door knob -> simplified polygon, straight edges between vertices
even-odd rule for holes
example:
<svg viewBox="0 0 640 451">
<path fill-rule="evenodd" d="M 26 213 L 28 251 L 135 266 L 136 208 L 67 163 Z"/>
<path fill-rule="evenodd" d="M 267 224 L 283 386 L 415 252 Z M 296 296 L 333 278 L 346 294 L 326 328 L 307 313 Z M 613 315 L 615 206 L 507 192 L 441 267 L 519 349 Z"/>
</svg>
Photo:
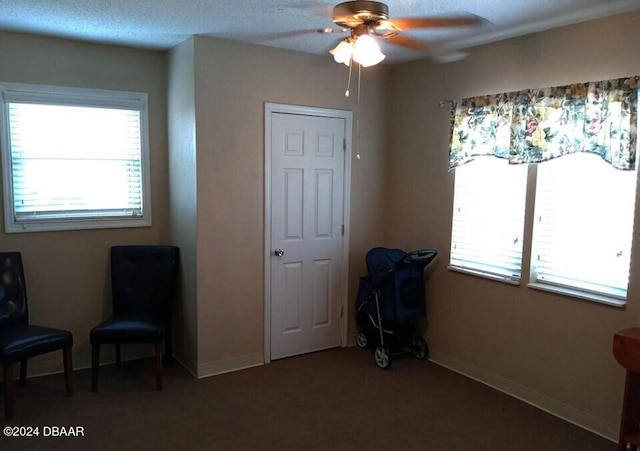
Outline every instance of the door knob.
<svg viewBox="0 0 640 451">
<path fill-rule="evenodd" d="M 284 256 L 284 251 L 282 249 L 278 248 L 277 247 L 274 251 L 274 255 L 277 257 L 281 257 Z"/>
</svg>

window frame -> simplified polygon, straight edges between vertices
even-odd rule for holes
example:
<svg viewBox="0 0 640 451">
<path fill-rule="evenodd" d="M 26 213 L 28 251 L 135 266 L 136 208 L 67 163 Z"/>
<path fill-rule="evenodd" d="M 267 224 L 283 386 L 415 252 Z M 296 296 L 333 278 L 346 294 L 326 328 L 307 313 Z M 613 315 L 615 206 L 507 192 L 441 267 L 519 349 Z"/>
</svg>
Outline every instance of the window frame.
<svg viewBox="0 0 640 451">
<path fill-rule="evenodd" d="M 526 232 L 526 225 L 527 185 L 529 178 L 529 173 L 527 165 L 510 165 L 507 160 L 488 156 L 476 157 L 476 160 L 455 168 L 454 182 L 453 211 L 448 269 L 455 271 L 474 275 L 515 285 L 520 285 L 523 278 L 524 247 Z M 507 265 L 496 266 L 492 263 L 482 262 L 471 260 L 463 261 L 459 259 L 453 260 L 453 248 L 456 243 L 454 230 L 456 229 L 456 207 L 461 207 L 456 200 L 456 195 L 460 186 L 458 184 L 459 170 L 468 170 L 473 164 L 485 164 L 489 163 L 502 171 L 519 171 L 523 174 L 516 174 L 523 190 L 517 197 L 522 197 L 522 218 L 520 231 L 511 230 L 519 240 L 515 245 L 519 250 L 520 267 L 517 274 L 507 272 Z M 457 230 L 463 229 L 466 216 L 460 218 L 463 224 Z M 507 252 L 513 251 L 504 246 L 500 251 Z M 497 268 L 497 272 L 489 270 L 491 266 Z M 481 257 L 487 256 L 483 249 Z M 504 259 L 499 263 L 505 263 Z"/>
<path fill-rule="evenodd" d="M 631 279 L 633 260 L 631 259 L 627 275 L 628 280 L 624 295 L 611 292 L 607 293 L 603 291 L 599 291 L 581 287 L 577 285 L 570 285 L 541 278 L 535 261 L 538 249 L 539 243 L 536 237 L 536 219 L 539 215 L 538 192 L 540 180 L 539 168 L 536 168 L 535 176 L 534 201 L 532 214 L 534 215 L 530 232 L 531 238 L 531 244 L 530 248 L 531 252 L 528 287 L 534 289 L 572 297 L 579 299 L 603 304 L 615 307 L 624 307 L 628 298 L 629 283 Z M 629 172 L 634 173 L 635 181 L 635 187 L 633 209 L 631 213 L 634 218 L 631 225 L 630 248 L 631 252 L 633 248 L 634 234 L 635 223 L 639 220 L 638 214 L 637 216 L 640 197 L 640 170 L 637 168 Z M 597 160 L 598 164 L 610 164 L 594 155 L 587 153 L 588 157 Z M 618 169 L 610 168 L 615 171 L 622 171 Z"/>
<path fill-rule="evenodd" d="M 152 225 L 148 116 L 148 94 L 141 92 L 121 91 L 58 86 L 0 82 L 0 150 L 2 166 L 5 233 L 12 233 L 75 230 L 138 227 L 148 227 Z M 17 220 L 15 213 L 11 144 L 9 129 L 8 104 L 13 102 L 46 105 L 71 106 L 95 108 L 125 109 L 140 112 L 140 151 L 142 198 L 142 215 L 135 217 L 122 216 L 109 218 L 89 217 L 81 217 L 65 218 L 62 214 L 59 218 L 43 219 L 31 221 Z"/>
<path fill-rule="evenodd" d="M 521 276 L 521 281 L 529 288 L 540 291 L 557 294 L 579 300 L 592 302 L 618 308 L 625 308 L 628 297 L 628 288 L 625 297 L 584 290 L 574 287 L 558 284 L 538 281 L 535 265 L 533 261 L 535 256 L 534 231 L 534 219 L 536 211 L 536 197 L 538 181 L 538 164 L 528 164 L 528 170 L 524 211 L 524 228 Z M 466 270 L 450 264 L 447 269 L 455 272 L 467 274 L 489 280 L 493 280 L 515 286 L 521 285 L 503 277 L 497 277 L 478 271 Z M 636 184 L 633 231 L 637 227 L 636 224 L 640 219 L 640 169 L 636 169 Z M 631 281 L 633 265 L 633 258 L 629 270 L 629 281 Z M 634 234 L 632 231 L 632 251 L 633 249 Z M 453 201 L 455 204 L 455 191 Z"/>
</svg>

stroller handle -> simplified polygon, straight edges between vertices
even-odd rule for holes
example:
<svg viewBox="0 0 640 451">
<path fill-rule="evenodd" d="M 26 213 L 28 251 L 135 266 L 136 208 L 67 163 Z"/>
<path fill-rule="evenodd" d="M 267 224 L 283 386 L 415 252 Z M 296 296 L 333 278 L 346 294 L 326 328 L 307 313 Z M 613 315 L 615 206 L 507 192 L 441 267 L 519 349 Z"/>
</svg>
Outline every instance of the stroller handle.
<svg viewBox="0 0 640 451">
<path fill-rule="evenodd" d="M 431 249 L 423 249 L 407 253 L 403 261 L 418 260 L 431 260 L 437 256 L 438 251 Z"/>
</svg>

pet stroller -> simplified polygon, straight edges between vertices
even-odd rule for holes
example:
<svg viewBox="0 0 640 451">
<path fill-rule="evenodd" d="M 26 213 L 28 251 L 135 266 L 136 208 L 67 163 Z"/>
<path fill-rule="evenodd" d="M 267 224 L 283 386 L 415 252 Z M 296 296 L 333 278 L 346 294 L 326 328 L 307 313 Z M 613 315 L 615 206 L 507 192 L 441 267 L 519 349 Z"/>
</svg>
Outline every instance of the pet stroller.
<svg viewBox="0 0 640 451">
<path fill-rule="evenodd" d="M 424 293 L 424 269 L 437 255 L 437 250 L 427 249 L 408 253 L 401 250 L 378 247 L 370 249 L 366 256 L 366 263 L 369 276 L 361 277 L 356 302 L 356 320 L 358 328 L 356 343 L 360 348 L 375 347 L 374 357 L 375 363 L 384 370 L 391 365 L 391 358 L 393 354 L 409 352 L 419 359 L 425 359 L 428 354 L 428 346 L 424 339 L 416 333 L 416 321 L 426 316 Z"/>
</svg>

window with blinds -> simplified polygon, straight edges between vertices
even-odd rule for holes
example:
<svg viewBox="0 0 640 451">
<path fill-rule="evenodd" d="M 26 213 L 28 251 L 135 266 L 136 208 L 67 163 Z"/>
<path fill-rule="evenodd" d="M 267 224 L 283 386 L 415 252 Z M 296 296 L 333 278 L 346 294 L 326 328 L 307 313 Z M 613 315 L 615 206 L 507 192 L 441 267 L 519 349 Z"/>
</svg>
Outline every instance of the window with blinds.
<svg viewBox="0 0 640 451">
<path fill-rule="evenodd" d="M 455 169 L 454 205 L 450 263 L 448 268 L 519 284 L 521 275 L 525 201 L 526 197 L 527 165 L 509 165 L 506 160 L 490 156 L 477 158 L 473 161 Z"/>
<path fill-rule="evenodd" d="M 637 171 L 623 171 L 615 169 L 595 154 L 577 153 L 552 160 L 538 166 L 532 256 L 532 282 L 545 285 L 576 290 L 588 296 L 595 294 L 625 301 L 628 286 L 635 202 Z"/>
<path fill-rule="evenodd" d="M 9 232 L 143 226 L 151 224 L 150 217 L 147 136 L 147 94 L 28 85 L 0 84 L 2 121 L 0 125 L 2 133 L 3 178 L 5 201 L 5 230 Z"/>
</svg>

